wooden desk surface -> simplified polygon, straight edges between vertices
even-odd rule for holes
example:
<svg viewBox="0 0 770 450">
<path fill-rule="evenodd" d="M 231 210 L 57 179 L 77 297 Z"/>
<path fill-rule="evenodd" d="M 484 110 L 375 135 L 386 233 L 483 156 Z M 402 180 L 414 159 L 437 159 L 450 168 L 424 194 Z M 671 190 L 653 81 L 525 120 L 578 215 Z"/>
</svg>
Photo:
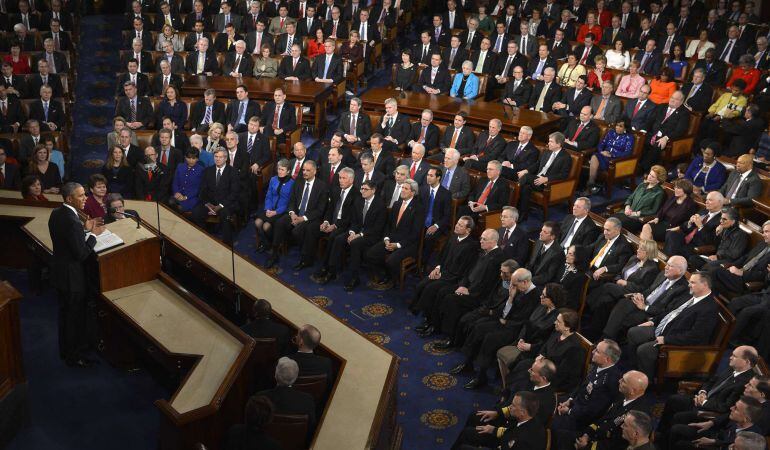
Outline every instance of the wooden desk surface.
<svg viewBox="0 0 770 450">
<path fill-rule="evenodd" d="M 235 98 L 235 90 L 238 85 L 243 84 L 247 86 L 250 98 L 255 98 L 272 100 L 274 91 L 277 87 L 283 87 L 289 101 L 293 102 L 312 103 L 331 93 L 332 85 L 313 81 L 300 82 L 296 81 L 287 81 L 277 78 L 265 78 L 257 79 L 252 77 L 236 78 L 228 76 L 215 76 L 195 75 L 186 78 L 182 86 L 183 95 L 201 97 L 206 89 L 212 88 L 216 90 L 218 97 L 229 98 Z"/>
<path fill-rule="evenodd" d="M 243 291 L 256 298 L 262 298 L 266 292 L 275 312 L 298 327 L 310 322 L 322 333 L 322 343 L 344 360 L 335 391 L 330 399 L 314 442 L 313 449 L 366 449 L 376 420 L 383 420 L 377 413 L 381 403 L 385 403 L 389 378 L 395 376 L 391 372 L 396 363 L 396 355 L 380 347 L 329 313 L 324 311 L 298 293 L 236 253 L 235 258 L 235 281 Z M 190 223 L 165 208 L 160 208 L 160 230 L 164 236 L 209 265 L 220 274 L 228 278 L 232 277 L 231 253 L 226 247 Z M 1 205 L 0 216 L 34 217 L 24 228 L 40 242 L 50 242 L 47 223 L 51 208 Z M 136 210 L 150 228 L 157 230 L 158 224 L 156 205 L 150 202 L 127 200 L 125 208 Z M 188 326 L 177 326 L 169 329 L 181 339 L 188 335 Z M 20 199 L 18 192 L 0 190 L 0 198 Z M 204 373 L 211 376 L 213 368 L 207 368 Z M 154 300 L 147 305 L 159 304 L 161 300 Z M 116 290 L 126 296 L 132 293 Z M 184 403 L 192 404 L 193 396 Z M 117 223 L 134 223 L 124 220 Z"/>
<path fill-rule="evenodd" d="M 171 406 L 180 413 L 185 413 L 209 404 L 219 388 L 243 346 L 235 337 L 178 295 L 166 285 L 158 280 L 148 282 L 102 293 L 106 298 L 111 301 L 159 343 L 168 350 L 175 353 L 202 355 L 202 359 L 194 368 L 176 393 Z"/>
<path fill-rule="evenodd" d="M 496 118 L 503 122 L 503 131 L 510 133 L 517 133 L 522 126 L 531 126 L 536 134 L 540 136 L 557 129 L 560 118 L 554 114 L 538 112 L 526 109 L 515 110 L 509 107 L 504 107 L 500 102 L 489 102 L 478 100 L 464 100 L 450 97 L 446 95 L 434 95 L 423 93 L 408 92 L 402 97 L 399 92 L 389 88 L 371 88 L 361 96 L 365 110 L 370 111 L 384 111 L 384 101 L 391 97 L 397 99 L 399 110 L 413 117 L 418 117 L 424 109 L 430 109 L 438 120 L 451 123 L 457 113 L 463 111 L 468 114 L 467 120 L 472 126 L 487 128 L 489 120 Z"/>
</svg>

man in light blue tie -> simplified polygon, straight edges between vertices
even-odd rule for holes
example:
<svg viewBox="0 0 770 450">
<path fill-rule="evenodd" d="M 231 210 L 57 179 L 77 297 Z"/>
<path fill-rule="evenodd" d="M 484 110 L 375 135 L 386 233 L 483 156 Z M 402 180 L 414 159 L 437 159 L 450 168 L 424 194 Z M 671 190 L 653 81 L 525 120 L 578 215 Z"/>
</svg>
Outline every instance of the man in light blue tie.
<svg viewBox="0 0 770 450">
<path fill-rule="evenodd" d="M 470 183 L 468 174 L 463 168 L 458 166 L 460 154 L 456 149 L 447 148 L 445 152 L 443 160 L 444 174 L 441 181 L 441 185 L 450 191 L 453 199 L 465 199 L 470 191 Z"/>
<path fill-rule="evenodd" d="M 711 290 L 712 280 L 710 276 L 702 271 L 691 275 L 689 282 L 690 296 L 684 296 L 673 302 L 670 308 L 650 320 L 630 329 L 628 333 L 628 340 L 631 357 L 635 359 L 636 366 L 649 377 L 654 377 L 660 347 L 664 345 L 682 346 L 687 345 L 707 345 L 711 343 L 713 334 L 718 322 L 718 307 Z"/>
<path fill-rule="evenodd" d="M 342 63 L 340 57 L 334 54 L 336 46 L 335 40 L 331 39 L 327 39 L 324 43 L 324 54 L 317 56 L 314 62 L 314 79 L 316 82 L 331 83 L 338 84 L 342 79 Z"/>
</svg>

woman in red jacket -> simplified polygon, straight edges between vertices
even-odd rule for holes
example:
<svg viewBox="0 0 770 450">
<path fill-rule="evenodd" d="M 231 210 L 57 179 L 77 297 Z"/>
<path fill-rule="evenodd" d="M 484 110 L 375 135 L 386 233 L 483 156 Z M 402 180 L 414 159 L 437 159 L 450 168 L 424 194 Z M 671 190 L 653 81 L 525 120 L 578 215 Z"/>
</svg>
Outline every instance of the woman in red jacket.
<svg viewBox="0 0 770 450">
<path fill-rule="evenodd" d="M 753 93 L 760 79 L 761 74 L 760 70 L 754 68 L 754 57 L 749 54 L 740 56 L 739 61 L 739 65 L 733 68 L 732 74 L 725 87 L 730 88 L 735 80 L 742 79 L 746 82 L 746 88 L 743 92 L 748 95 Z"/>
<path fill-rule="evenodd" d="M 597 25 L 596 16 L 594 12 L 588 12 L 586 18 L 585 24 L 581 25 L 578 32 L 576 40 L 579 43 L 583 43 L 585 36 L 589 33 L 593 33 L 595 37 L 595 41 L 601 40 L 602 34 L 602 28 L 598 23 Z"/>
</svg>

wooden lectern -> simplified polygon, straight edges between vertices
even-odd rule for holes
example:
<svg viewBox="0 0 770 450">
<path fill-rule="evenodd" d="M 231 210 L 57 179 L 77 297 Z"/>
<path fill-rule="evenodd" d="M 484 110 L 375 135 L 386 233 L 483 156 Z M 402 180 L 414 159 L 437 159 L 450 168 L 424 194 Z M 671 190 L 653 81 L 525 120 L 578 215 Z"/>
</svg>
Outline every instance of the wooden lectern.
<svg viewBox="0 0 770 450">
<path fill-rule="evenodd" d="M 19 320 L 19 302 L 23 296 L 5 280 L 0 285 L 0 448 L 5 448 L 28 418 L 27 407 L 27 384 L 23 367 Z"/>
</svg>

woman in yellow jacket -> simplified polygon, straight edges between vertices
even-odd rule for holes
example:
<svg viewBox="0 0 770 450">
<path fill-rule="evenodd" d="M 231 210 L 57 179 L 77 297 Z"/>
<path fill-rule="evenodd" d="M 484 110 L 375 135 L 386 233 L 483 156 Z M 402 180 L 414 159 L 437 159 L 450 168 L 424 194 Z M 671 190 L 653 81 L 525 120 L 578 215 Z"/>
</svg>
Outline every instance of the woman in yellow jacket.
<svg viewBox="0 0 770 450">
<path fill-rule="evenodd" d="M 582 75 L 586 75 L 586 68 L 582 65 L 578 64 L 578 60 L 576 54 L 570 53 L 567 58 L 567 62 L 561 65 L 557 75 L 557 80 L 559 85 L 567 87 L 574 87 L 577 79 Z"/>
<path fill-rule="evenodd" d="M 736 79 L 730 87 L 730 92 L 724 93 L 709 107 L 708 112 L 701 121 L 700 132 L 701 139 L 713 139 L 716 135 L 716 130 L 723 119 L 732 119 L 740 116 L 748 103 L 748 98 L 742 93 L 746 87 L 746 82 L 741 79 Z"/>
</svg>

